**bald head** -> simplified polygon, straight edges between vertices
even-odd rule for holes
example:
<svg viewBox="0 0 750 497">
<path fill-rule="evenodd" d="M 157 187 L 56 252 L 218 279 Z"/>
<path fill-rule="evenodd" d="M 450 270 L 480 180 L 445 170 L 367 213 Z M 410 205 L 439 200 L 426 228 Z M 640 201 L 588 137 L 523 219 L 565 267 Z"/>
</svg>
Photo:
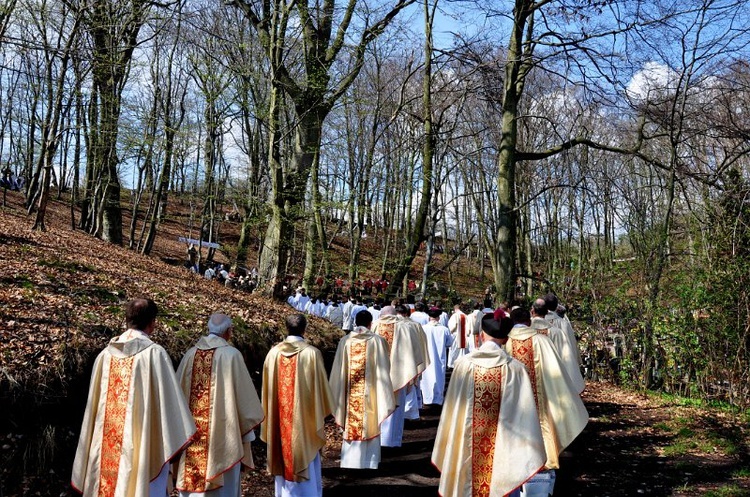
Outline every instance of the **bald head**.
<svg viewBox="0 0 750 497">
<path fill-rule="evenodd" d="M 220 313 L 213 313 L 209 319 L 208 323 L 208 327 L 209 333 L 213 335 L 222 336 L 226 334 L 232 327 L 232 320 L 228 315 Z"/>
<path fill-rule="evenodd" d="M 396 309 L 394 306 L 390 305 L 386 306 L 381 309 L 380 316 L 394 316 L 398 313 L 396 313 Z"/>
<path fill-rule="evenodd" d="M 546 301 L 542 298 L 537 298 L 534 302 L 532 306 L 532 312 L 535 317 L 545 317 L 547 313 Z"/>
</svg>

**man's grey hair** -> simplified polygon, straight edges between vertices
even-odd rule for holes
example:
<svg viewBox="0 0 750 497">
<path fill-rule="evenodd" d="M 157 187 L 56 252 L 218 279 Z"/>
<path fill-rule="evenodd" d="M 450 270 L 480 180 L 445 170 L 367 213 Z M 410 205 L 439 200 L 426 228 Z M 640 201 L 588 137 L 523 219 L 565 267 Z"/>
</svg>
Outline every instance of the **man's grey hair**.
<svg viewBox="0 0 750 497">
<path fill-rule="evenodd" d="M 547 309 L 545 300 L 543 298 L 539 298 L 534 301 L 532 305 L 532 309 L 535 315 L 542 317 L 546 316 L 548 311 Z"/>
<path fill-rule="evenodd" d="M 208 329 L 210 334 L 216 335 L 220 336 L 226 333 L 232 326 L 232 319 L 228 315 L 220 313 L 213 313 L 208 322 Z"/>
<path fill-rule="evenodd" d="M 390 305 L 386 306 L 381 309 L 380 316 L 394 316 L 398 313 L 396 313 L 396 309 L 394 306 Z"/>
</svg>

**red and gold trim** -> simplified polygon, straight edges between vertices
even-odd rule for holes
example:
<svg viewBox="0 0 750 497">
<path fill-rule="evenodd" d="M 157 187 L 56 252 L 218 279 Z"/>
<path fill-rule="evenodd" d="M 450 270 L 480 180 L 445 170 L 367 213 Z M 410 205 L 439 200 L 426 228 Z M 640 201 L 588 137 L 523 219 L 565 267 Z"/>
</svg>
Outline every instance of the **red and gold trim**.
<svg viewBox="0 0 750 497">
<path fill-rule="evenodd" d="M 466 315 L 462 313 L 459 317 L 459 337 L 460 335 L 459 344 L 460 349 L 466 348 Z"/>
<path fill-rule="evenodd" d="M 523 340 L 512 340 L 512 356 L 524 364 L 529 375 L 534 394 L 536 404 L 538 405 L 538 391 L 536 377 L 536 373 L 533 346 L 533 337 Z"/>
<path fill-rule="evenodd" d="M 380 336 L 384 338 L 388 344 L 390 350 L 392 346 L 394 338 L 395 323 L 380 323 L 377 328 L 377 332 Z"/>
<path fill-rule="evenodd" d="M 284 470 L 284 479 L 288 481 L 295 481 L 293 446 L 294 409 L 295 405 L 295 385 L 297 370 L 297 354 L 290 357 L 281 355 L 279 359 L 278 383 L 279 401 L 279 411 L 281 447 Z"/>
<path fill-rule="evenodd" d="M 489 497 L 491 482 L 498 420 L 500 412 L 502 388 L 502 377 L 501 368 L 484 368 L 476 366 L 474 370 L 474 391 L 472 429 L 472 497 Z"/>
<path fill-rule="evenodd" d="M 215 349 L 196 351 L 193 362 L 189 407 L 195 421 L 197 431 L 193 443 L 187 447 L 185 454 L 184 476 L 182 490 L 192 492 L 205 492 L 207 485 L 207 467 L 210 436 L 211 402 L 211 381 L 212 365 Z"/>
<path fill-rule="evenodd" d="M 130 386 L 134 357 L 110 358 L 109 376 L 103 429 L 98 497 L 114 497 L 117 484 L 124 432 L 125 420 L 127 412 Z"/>
<path fill-rule="evenodd" d="M 352 341 L 349 352 L 349 390 L 347 416 L 344 433 L 344 440 L 350 441 L 363 440 L 363 432 L 365 408 L 365 381 L 366 359 L 366 342 L 356 341 Z"/>
</svg>

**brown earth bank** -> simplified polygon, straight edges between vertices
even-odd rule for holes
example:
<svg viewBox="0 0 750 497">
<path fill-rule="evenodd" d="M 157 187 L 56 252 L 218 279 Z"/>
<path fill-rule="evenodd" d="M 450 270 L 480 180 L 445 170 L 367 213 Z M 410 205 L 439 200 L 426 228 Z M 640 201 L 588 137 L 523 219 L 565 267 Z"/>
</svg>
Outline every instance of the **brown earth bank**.
<svg viewBox="0 0 750 497">
<path fill-rule="evenodd" d="M 47 225 L 53 228 L 46 233 L 30 232 L 31 219 L 24 214 L 21 195 L 8 193 L 8 206 L 0 209 L 0 497 L 21 495 L 70 496 L 69 476 L 95 354 L 123 327 L 122 303 L 136 296 L 151 296 L 162 309 L 154 339 L 165 346 L 174 361 L 203 333 L 208 316 L 218 309 L 233 315 L 236 323 L 235 345 L 242 351 L 258 386 L 264 353 L 283 335 L 283 317 L 291 312 L 285 305 L 203 280 L 180 267 L 185 248 L 176 237 L 189 235 L 182 211 L 167 217 L 151 258 L 105 243 L 70 228 L 68 205 L 53 201 Z M 592 418 L 586 430 L 564 454 L 555 495 L 750 496 L 748 418 L 720 410 L 687 405 L 678 400 L 636 394 L 607 383 L 591 383 L 583 395 Z M 435 408 L 424 411 L 422 420 L 407 423 L 403 448 L 383 450 L 383 460 L 378 471 L 338 469 L 340 438 L 332 423 L 329 427 L 329 442 L 323 452 L 325 495 L 436 495 L 439 476 L 429 461 L 440 411 Z M 312 318 L 308 339 L 325 352 L 330 364 L 341 331 Z M 272 479 L 260 469 L 249 472 L 244 481 L 244 495 L 273 496 Z M 264 468 L 265 446 L 259 440 L 254 446 L 257 468 Z M 367 256 L 377 266 L 375 247 Z"/>
</svg>

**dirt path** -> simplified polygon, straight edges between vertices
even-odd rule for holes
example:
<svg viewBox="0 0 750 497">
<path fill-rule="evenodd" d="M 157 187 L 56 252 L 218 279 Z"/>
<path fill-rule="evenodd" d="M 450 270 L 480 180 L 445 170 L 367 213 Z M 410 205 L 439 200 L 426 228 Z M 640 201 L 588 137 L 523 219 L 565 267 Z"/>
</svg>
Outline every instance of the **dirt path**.
<svg viewBox="0 0 750 497">
<path fill-rule="evenodd" d="M 747 424 L 720 411 L 685 407 L 673 401 L 641 396 L 604 383 L 595 383 L 588 386 L 584 397 L 590 416 L 590 422 L 579 438 L 563 453 L 555 491 L 555 497 L 582 496 L 616 497 L 648 495 L 689 497 L 698 496 L 733 497 L 750 496 L 750 472 Z M 324 497 L 359 496 L 416 497 L 437 495 L 439 474 L 429 461 L 440 413 L 439 408 L 424 411 L 422 419 L 406 423 L 403 448 L 382 450 L 382 461 L 378 470 L 345 470 L 338 467 L 338 449 L 336 441 L 326 448 L 323 461 Z M 247 488 L 249 495 L 272 495 L 272 488 Z"/>
</svg>

